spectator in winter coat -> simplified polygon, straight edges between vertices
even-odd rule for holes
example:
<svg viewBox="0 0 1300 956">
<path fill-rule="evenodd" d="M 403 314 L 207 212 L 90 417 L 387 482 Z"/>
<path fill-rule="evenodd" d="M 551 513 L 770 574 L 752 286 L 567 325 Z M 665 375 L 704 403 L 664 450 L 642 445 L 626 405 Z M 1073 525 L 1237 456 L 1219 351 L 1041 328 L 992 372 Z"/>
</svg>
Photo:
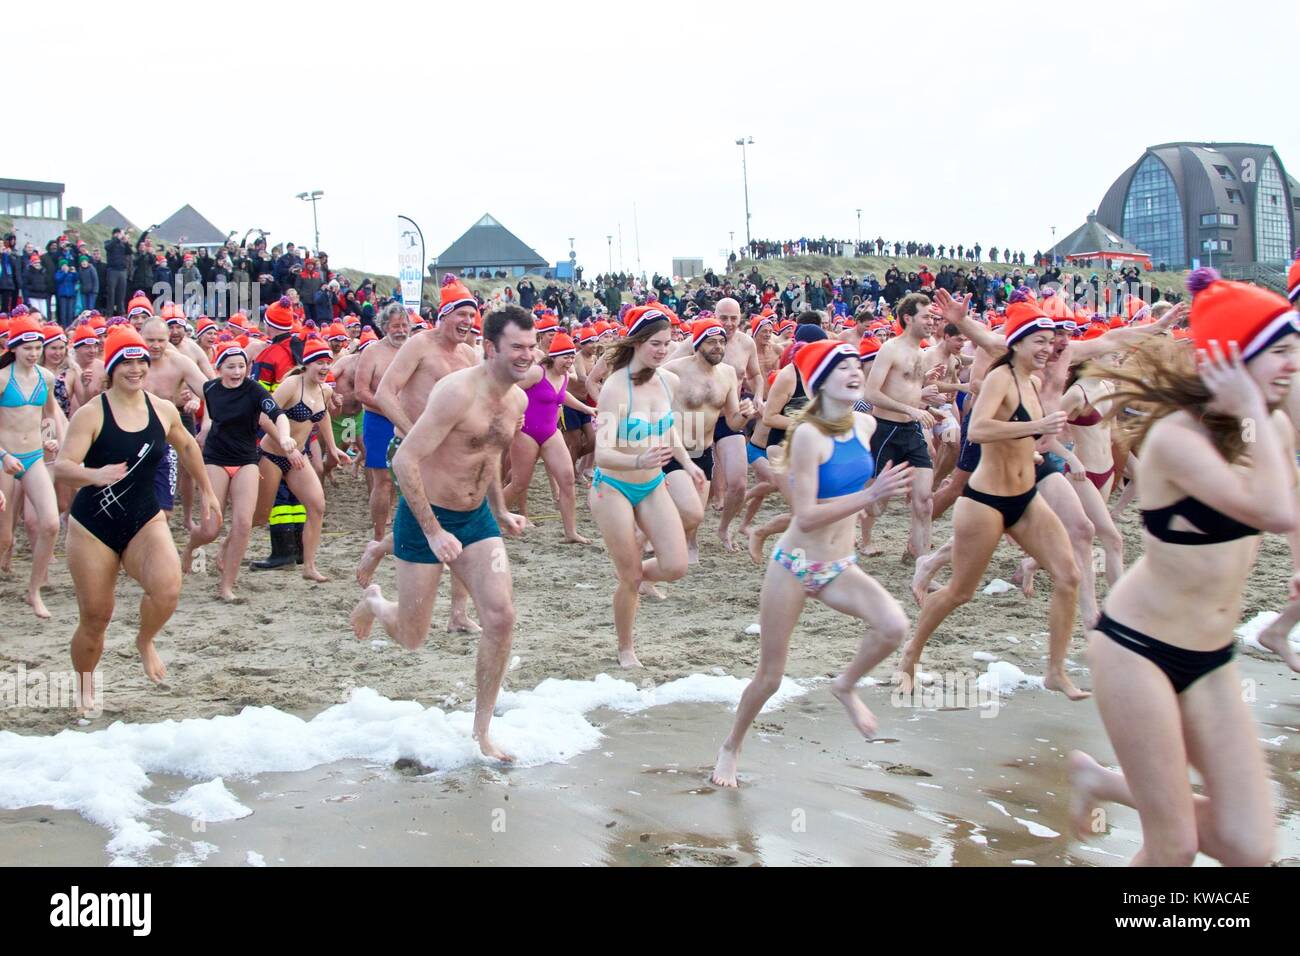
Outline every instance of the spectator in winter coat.
<svg viewBox="0 0 1300 956">
<path fill-rule="evenodd" d="M 317 267 L 317 262 L 313 257 L 308 257 L 304 261 L 302 269 L 298 274 L 296 284 L 301 300 L 304 304 L 307 317 L 313 319 L 318 325 L 322 326 L 332 321 L 332 312 L 317 311 L 316 303 L 317 295 L 324 284 L 322 276 Z"/>
<path fill-rule="evenodd" d="M 152 292 L 154 281 L 154 268 L 155 260 L 152 250 L 152 243 L 143 235 L 136 245 L 136 252 L 133 259 L 130 283 L 132 289 L 142 291 L 148 296 L 152 296 Z"/>
<path fill-rule="evenodd" d="M 57 321 L 62 327 L 67 328 L 75 317 L 78 288 L 78 279 L 77 272 L 72 262 L 64 258 L 60 263 L 59 268 L 54 277 L 57 303 Z"/>
<path fill-rule="evenodd" d="M 188 318 L 195 319 L 204 312 L 204 292 L 202 276 L 192 253 L 186 252 L 182 256 L 180 269 L 178 275 L 180 284 L 183 307 Z"/>
<path fill-rule="evenodd" d="M 21 291 L 21 266 L 16 249 L 16 236 L 11 233 L 4 236 L 3 244 L 0 248 L 0 312 L 9 313 L 17 303 L 18 297 Z"/>
<path fill-rule="evenodd" d="M 22 292 L 25 303 L 31 308 L 40 311 L 43 316 L 48 316 L 50 311 L 50 298 L 53 292 L 53 282 L 50 276 L 45 270 L 41 257 L 33 252 L 22 277 Z"/>
<path fill-rule="evenodd" d="M 123 231 L 119 228 L 112 230 L 112 237 L 105 244 L 105 311 L 112 315 L 120 315 L 125 313 L 129 269 L 131 261 L 130 247 L 123 237 Z"/>
<path fill-rule="evenodd" d="M 98 272 L 89 256 L 83 255 L 79 257 L 78 280 L 80 299 L 77 310 L 78 314 L 83 311 L 97 308 L 97 300 L 100 289 Z"/>
<path fill-rule="evenodd" d="M 155 257 L 154 274 L 154 284 L 157 290 L 151 294 L 151 298 L 160 294 L 163 302 L 169 303 L 174 301 L 175 295 L 173 271 L 165 254 L 159 254 Z"/>
</svg>

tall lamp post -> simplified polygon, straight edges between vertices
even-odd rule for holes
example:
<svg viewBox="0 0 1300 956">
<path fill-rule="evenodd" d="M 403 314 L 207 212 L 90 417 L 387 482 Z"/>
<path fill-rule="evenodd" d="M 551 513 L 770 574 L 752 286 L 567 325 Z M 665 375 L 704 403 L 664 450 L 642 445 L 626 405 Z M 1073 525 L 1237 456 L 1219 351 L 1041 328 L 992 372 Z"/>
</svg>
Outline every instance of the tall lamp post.
<svg viewBox="0 0 1300 956">
<path fill-rule="evenodd" d="M 859 247 L 861 244 L 861 208 L 857 208 L 856 211 L 857 216 L 858 232 L 858 241 Z"/>
<path fill-rule="evenodd" d="M 323 197 L 324 193 L 320 190 L 299 193 L 296 198 L 301 200 L 311 202 L 313 211 L 313 219 L 315 242 L 314 251 L 318 256 L 320 251 L 319 232 L 316 205 L 319 199 Z"/>
<path fill-rule="evenodd" d="M 612 242 L 613 236 L 607 233 L 608 255 L 608 273 L 612 275 Z"/>
<path fill-rule="evenodd" d="M 742 150 L 742 171 L 744 188 L 746 237 L 746 247 L 750 247 L 751 240 L 750 229 L 750 220 L 751 216 L 749 208 L 747 182 L 747 159 L 745 147 L 754 143 L 752 136 L 748 137 L 740 137 L 735 140 L 736 145 L 740 146 Z"/>
</svg>

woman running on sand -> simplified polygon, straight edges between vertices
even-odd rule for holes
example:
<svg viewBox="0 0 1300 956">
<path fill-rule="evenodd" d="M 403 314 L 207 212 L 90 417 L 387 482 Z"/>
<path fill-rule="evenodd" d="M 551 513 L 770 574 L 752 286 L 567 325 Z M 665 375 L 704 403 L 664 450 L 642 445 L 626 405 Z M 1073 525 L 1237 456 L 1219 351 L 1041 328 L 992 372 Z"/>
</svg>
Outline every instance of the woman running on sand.
<svg viewBox="0 0 1300 956">
<path fill-rule="evenodd" d="M 680 515 L 664 483 L 663 465 L 674 458 L 700 490 L 706 478 L 688 456 L 676 428 L 670 393 L 678 377 L 659 369 L 673 348 L 667 310 L 656 305 L 635 308 L 626 315 L 627 336 L 610 345 L 603 358 L 611 371 L 600 392 L 597 408 L 597 450 L 589 506 L 615 566 L 617 585 L 613 598 L 620 667 L 641 667 L 634 648 L 634 626 L 642 582 L 676 581 L 687 572 L 687 544 Z M 654 547 L 654 558 L 644 559 L 638 527 Z"/>
<path fill-rule="evenodd" d="M 106 631 L 113 615 L 117 577 L 123 569 L 143 587 L 136 644 L 147 676 L 157 684 L 167 672 L 153 642 L 176 608 L 182 581 L 179 557 L 157 497 L 155 475 L 169 444 L 177 449 L 181 463 L 193 477 L 200 492 L 203 520 L 214 514 L 220 522 L 220 508 L 204 470 L 200 449 L 172 403 L 145 392 L 144 383 L 151 356 L 140 334 L 126 323 L 109 328 L 104 352 L 109 389 L 75 413 L 53 469 L 56 479 L 79 489 L 71 507 L 67 541 L 67 559 L 79 608 L 79 621 L 70 646 L 83 710 L 94 710 L 93 673 L 103 653 Z"/>
<path fill-rule="evenodd" d="M 0 493 L 15 502 L 21 481 L 23 507 L 14 507 L 0 517 L 0 567 L 9 570 L 17 521 L 24 515 L 31 539 L 32 563 L 26 599 L 38 619 L 51 617 L 41 598 L 59 530 L 59 514 L 54 483 L 44 461 L 44 454 L 58 452 L 64 426 L 54 392 L 56 376 L 40 365 L 46 336 L 36 315 L 24 314 L 11 320 L 7 340 L 8 351 L 0 356 Z M 45 424 L 50 421 L 53 437 L 46 437 Z"/>
<path fill-rule="evenodd" d="M 569 374 L 573 366 L 576 349 L 571 337 L 561 331 L 550 340 L 547 357 L 530 371 L 519 384 L 527 396 L 528 404 L 521 430 L 515 435 L 510 450 L 511 483 L 505 489 L 506 505 L 512 512 L 526 515 L 527 492 L 538 457 L 542 458 L 546 470 L 558 488 L 558 499 L 566 543 L 591 544 L 590 540 L 578 533 L 576 525 L 576 504 L 573 460 L 558 427 L 560 408 L 570 409 L 581 415 L 592 415 L 596 411 L 568 392 Z"/>
<path fill-rule="evenodd" d="M 971 599 L 1004 532 L 1048 570 L 1054 581 L 1049 620 L 1049 663 L 1043 686 L 1066 693 L 1074 701 L 1089 696 L 1074 686 L 1065 672 L 1065 660 L 1074 621 L 1080 574 L 1069 537 L 1059 518 L 1037 494 L 1034 446 L 1039 437 L 1058 435 L 1065 425 L 1065 412 L 1043 414 L 1033 373 L 1041 371 L 1052 354 L 1056 325 L 1035 302 L 1023 299 L 1009 304 L 1005 336 L 1007 352 L 994 363 L 984 380 L 970 417 L 968 440 L 983 445 L 980 461 L 954 507 L 952 546 L 952 577 L 946 586 L 925 596 L 913 638 L 904 649 L 898 675 L 904 694 L 911 692 L 920 655 L 928 639 L 951 612 Z"/>
<path fill-rule="evenodd" d="M 320 541 L 326 503 L 319 476 L 310 464 L 307 452 L 303 451 L 317 425 L 326 453 L 340 466 L 350 464 L 350 458 L 335 446 L 328 410 L 329 395 L 325 380 L 330 371 L 332 352 L 323 340 L 312 335 L 304 343 L 302 365 L 289 372 L 274 394 L 274 400 L 289 420 L 292 446 L 281 446 L 274 435 L 266 434 L 260 444 L 260 488 L 253 524 L 258 527 L 267 522 L 281 479 L 308 511 L 303 531 L 303 577 L 314 582 L 324 582 L 330 580 L 317 569 L 315 561 Z"/>
<path fill-rule="evenodd" d="M 1193 298 L 1189 328 L 1197 356 L 1176 340 L 1153 341 L 1114 374 L 1121 388 L 1117 401 L 1135 401 L 1151 415 L 1135 420 L 1145 552 L 1111 591 L 1097 629 L 1090 633 L 1089 659 L 1098 705 L 1122 772 L 1110 771 L 1079 750 L 1070 755 L 1072 819 L 1080 836 L 1099 831 L 1098 803 L 1110 801 L 1137 809 L 1144 837 L 1134 865 L 1190 866 L 1199 850 L 1226 865 L 1267 866 L 1275 843 L 1269 776 L 1232 656 L 1243 591 L 1257 558 L 1261 531 L 1290 535 L 1296 557 L 1296 473 L 1291 423 L 1279 409 L 1300 366 L 1298 317 L 1284 298 L 1259 287 L 1221 280 L 1212 269 L 1196 269 L 1187 279 Z M 1284 634 L 1267 644 L 1300 670 Z M 1189 765 L 1201 776 L 1201 793 L 1194 792 L 1188 776 Z"/>
<path fill-rule="evenodd" d="M 233 589 L 244 557 L 259 495 L 259 472 L 258 429 L 275 433 L 281 449 L 296 451 L 289 420 L 270 393 L 257 381 L 248 377 L 248 356 L 242 342 L 227 337 L 217 343 L 213 362 L 218 376 L 205 384 L 203 397 L 210 426 L 202 449 L 204 466 L 218 502 L 230 502 L 231 531 L 218 547 L 214 559 L 221 577 L 217 592 L 223 601 L 235 600 Z M 183 572 L 190 573 L 194 551 L 217 539 L 223 526 L 218 516 L 209 515 L 191 534 L 182 561 Z"/>
<path fill-rule="evenodd" d="M 913 468 L 904 462 L 887 468 L 872 482 L 876 467 L 869 446 L 877 422 L 869 415 L 853 411 L 854 402 L 862 397 L 865 381 L 856 348 L 844 342 L 823 341 L 805 345 L 794 359 L 810 400 L 787 438 L 789 485 L 795 515 L 767 565 L 760 598 L 761 649 L 757 673 L 742 695 L 732 731 L 722 745 L 711 781 L 720 786 L 737 787 L 737 761 L 746 731 L 783 679 L 790 637 L 808 599 L 814 597 L 834 609 L 865 622 L 867 630 L 851 664 L 831 685 L 831 692 L 844 705 L 856 729 L 869 739 L 876 731 L 878 721 L 856 694 L 857 682 L 898 647 L 906 636 L 909 621 L 896 600 L 857 565 L 854 519 L 865 506 L 907 489 Z"/>
</svg>

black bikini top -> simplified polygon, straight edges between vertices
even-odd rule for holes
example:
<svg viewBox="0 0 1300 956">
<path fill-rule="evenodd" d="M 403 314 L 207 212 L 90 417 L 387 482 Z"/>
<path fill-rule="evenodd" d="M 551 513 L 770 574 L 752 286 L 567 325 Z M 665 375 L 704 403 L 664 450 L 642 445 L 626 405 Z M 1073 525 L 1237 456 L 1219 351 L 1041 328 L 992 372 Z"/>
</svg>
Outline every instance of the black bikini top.
<svg viewBox="0 0 1300 956">
<path fill-rule="evenodd" d="M 1257 529 L 1236 520 L 1191 497 L 1187 497 L 1162 508 L 1140 511 L 1146 530 L 1159 540 L 1182 545 L 1205 545 L 1221 543 L 1260 533 Z M 1171 530 L 1170 525 L 1174 516 L 1181 516 L 1200 530 L 1196 532 Z"/>
<path fill-rule="evenodd" d="M 1018 404 L 1009 421 L 1026 423 L 1033 420 L 1023 404 L 1018 378 L 1012 370 L 1013 381 L 1015 381 L 1017 390 Z M 1041 433 L 1033 435 L 1035 442 L 1042 437 Z M 1037 385 L 1034 386 L 1036 396 L 1038 396 Z M 1040 404 L 1041 407 L 1041 398 L 1039 398 Z"/>
</svg>

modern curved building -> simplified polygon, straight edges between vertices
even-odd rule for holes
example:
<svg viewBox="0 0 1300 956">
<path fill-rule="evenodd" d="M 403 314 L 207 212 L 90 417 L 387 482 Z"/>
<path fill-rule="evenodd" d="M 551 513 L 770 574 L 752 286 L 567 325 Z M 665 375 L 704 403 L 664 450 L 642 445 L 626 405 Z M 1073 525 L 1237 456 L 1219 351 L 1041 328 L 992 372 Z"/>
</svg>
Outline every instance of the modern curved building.
<svg viewBox="0 0 1300 956">
<path fill-rule="evenodd" d="M 1110 186 L 1097 210 L 1097 220 L 1149 254 L 1155 267 L 1186 268 L 1196 259 L 1203 265 L 1280 265 L 1290 261 L 1300 232 L 1300 183 L 1288 176 L 1274 147 L 1259 144 L 1178 142 L 1152 146 Z"/>
</svg>

